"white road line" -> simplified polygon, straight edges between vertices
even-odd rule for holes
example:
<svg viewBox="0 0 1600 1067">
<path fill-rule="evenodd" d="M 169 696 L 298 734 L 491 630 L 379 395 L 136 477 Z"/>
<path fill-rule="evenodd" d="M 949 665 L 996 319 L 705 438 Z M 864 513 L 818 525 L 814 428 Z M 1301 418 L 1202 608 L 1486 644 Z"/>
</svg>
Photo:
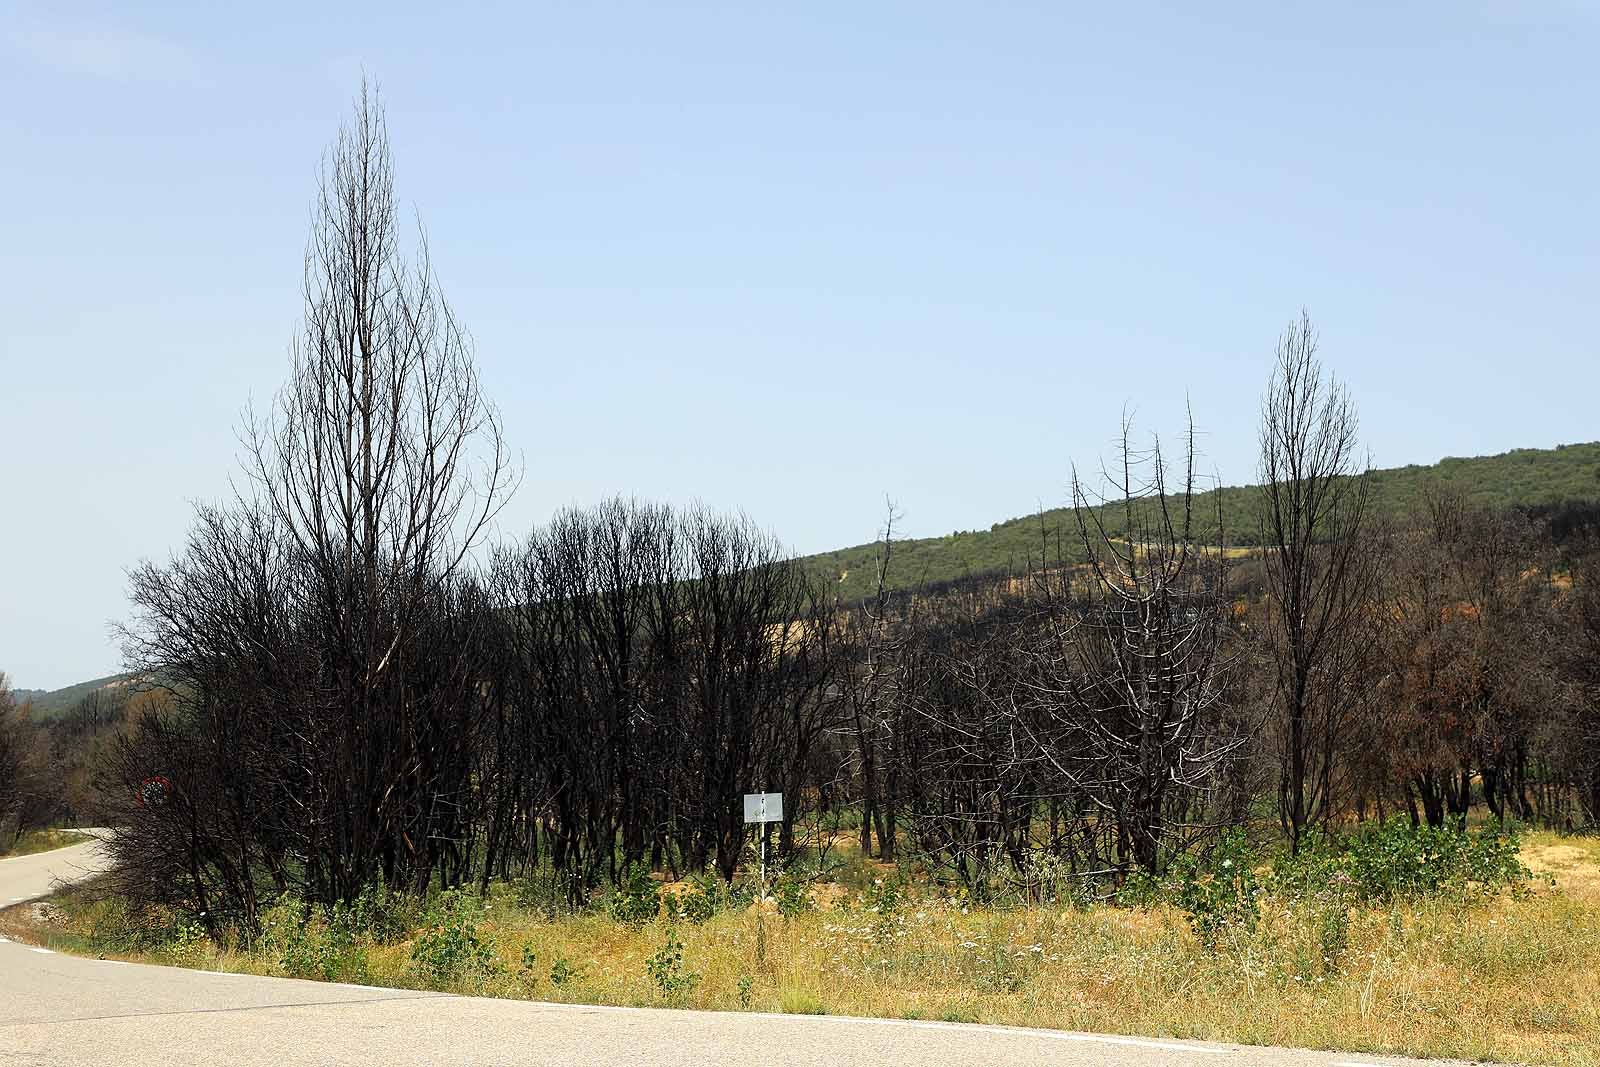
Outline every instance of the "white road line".
<svg viewBox="0 0 1600 1067">
<path fill-rule="evenodd" d="M 1045 1031 L 1001 1026 L 983 1026 L 984 1031 L 1009 1033 L 1049 1040 L 1141 1047 L 1169 1051 L 1227 1054 L 1233 1050 L 1228 1049 L 1129 1037 Z M 967 1024 L 958 1024 L 927 1021 L 901 1020 L 883 1020 L 844 1016 L 809 1016 L 836 1022 L 901 1026 L 909 1028 L 967 1031 Z M 774 1012 L 766 1017 L 793 1020 L 798 1016 Z M 1382 1065 L 1363 1065 L 1363 1067 L 1382 1067 Z"/>
<path fill-rule="evenodd" d="M 30 950 L 40 954 L 54 954 L 53 951 L 48 949 L 35 947 Z"/>
<path fill-rule="evenodd" d="M 809 1020 L 817 1024 L 848 1024 L 953 1031 L 959 1033 L 1002 1033 L 1048 1040 L 1140 1047 L 1167 1051 L 1227 1055 L 1235 1053 L 1236 1049 L 1140 1038 L 1024 1028 L 990 1024 L 960 1024 L 944 1022 L 827 1015 L 806 1015 L 782 1013 L 730 1012 L 731 1016 L 792 1021 Z M 537 1002 L 541 1007 L 581 1011 L 604 1011 L 628 1013 L 653 1010 L 617 1005 L 591 1005 L 568 1003 Z M 1387 1067 L 1382 1064 L 1352 1064 L 1331 1067 Z"/>
</svg>

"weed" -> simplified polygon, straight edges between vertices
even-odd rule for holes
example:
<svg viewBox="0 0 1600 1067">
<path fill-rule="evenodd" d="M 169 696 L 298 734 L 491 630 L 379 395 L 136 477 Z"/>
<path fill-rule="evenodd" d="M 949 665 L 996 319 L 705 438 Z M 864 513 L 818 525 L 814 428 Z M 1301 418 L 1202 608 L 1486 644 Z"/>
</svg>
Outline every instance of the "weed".
<svg viewBox="0 0 1600 1067">
<path fill-rule="evenodd" d="M 197 968 L 209 959 L 212 953 L 212 944 L 205 930 L 197 922 L 185 921 L 177 925 L 162 947 L 162 953 L 173 966 Z"/>
<path fill-rule="evenodd" d="M 787 918 L 793 918 L 810 909 L 812 905 L 809 882 L 790 875 L 785 875 L 775 884 L 773 892 L 780 914 Z"/>
<path fill-rule="evenodd" d="M 645 961 L 646 973 L 661 997 L 668 1000 L 676 1000 L 687 995 L 700 980 L 700 974 L 685 969 L 683 961 L 684 946 L 669 926 L 665 943 Z"/>
<path fill-rule="evenodd" d="M 531 991 L 537 989 L 538 977 L 536 969 L 537 965 L 537 954 L 530 943 L 523 943 L 520 952 L 520 964 L 518 976 Z"/>
<path fill-rule="evenodd" d="M 693 881 L 691 888 L 668 901 L 667 913 L 670 918 L 682 920 L 697 925 L 707 922 L 726 906 L 726 894 L 721 881 L 713 875 L 703 875 Z"/>
<path fill-rule="evenodd" d="M 1514 830 L 1492 825 L 1468 832 L 1446 827 L 1414 827 L 1400 819 L 1367 825 L 1340 843 L 1321 836 L 1308 839 L 1297 855 L 1280 857 L 1273 867 L 1274 890 L 1294 900 L 1327 899 L 1330 887 L 1337 887 L 1346 905 L 1356 902 L 1386 903 L 1434 899 L 1481 900 L 1505 890 L 1524 891 L 1532 874 L 1519 858 L 1519 836 Z"/>
<path fill-rule="evenodd" d="M 329 916 L 328 925 L 335 938 L 347 944 L 364 939 L 380 944 L 390 944 L 403 940 L 412 918 L 405 901 L 400 895 L 391 893 L 381 880 L 367 888 L 351 901 L 336 903 Z"/>
<path fill-rule="evenodd" d="M 780 1008 L 783 1013 L 802 1015 L 825 1015 L 829 1012 L 819 997 L 807 991 L 791 989 L 783 992 L 780 997 Z"/>
<path fill-rule="evenodd" d="M 451 889 L 440 892 L 428 909 L 425 928 L 415 940 L 412 951 L 412 964 L 429 980 L 440 983 L 480 980 L 497 972 L 499 966 L 492 948 L 480 931 L 481 907 L 468 891 Z"/>
<path fill-rule="evenodd" d="M 1176 888 L 1176 901 L 1186 914 L 1195 933 L 1208 948 L 1215 948 L 1222 933 L 1230 928 L 1248 930 L 1255 926 L 1260 891 L 1254 871 L 1255 857 L 1242 831 L 1236 830 L 1224 831 L 1204 862 L 1185 857 L 1173 866 L 1171 874 Z"/>
<path fill-rule="evenodd" d="M 615 888 L 608 902 L 608 912 L 613 919 L 619 922 L 632 925 L 641 925 L 656 918 L 661 909 L 660 890 L 657 883 L 650 875 L 649 867 L 637 862 L 629 867 L 622 880 Z"/>
<path fill-rule="evenodd" d="M 549 974 L 551 984 L 558 988 L 577 983 L 583 976 L 581 971 L 566 957 L 558 952 L 552 962 Z"/>
</svg>

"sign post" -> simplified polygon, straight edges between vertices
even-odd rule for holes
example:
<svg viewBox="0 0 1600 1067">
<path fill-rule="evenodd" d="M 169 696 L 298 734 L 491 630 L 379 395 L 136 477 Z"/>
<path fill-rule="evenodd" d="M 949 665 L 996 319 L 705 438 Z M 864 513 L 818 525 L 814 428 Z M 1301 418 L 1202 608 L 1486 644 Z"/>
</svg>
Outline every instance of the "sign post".
<svg viewBox="0 0 1600 1067">
<path fill-rule="evenodd" d="M 744 794 L 744 823 L 764 824 L 783 821 L 783 793 L 770 793 Z M 759 830 L 760 838 L 760 891 L 763 901 L 766 895 L 765 861 L 766 847 L 766 832 L 765 825 L 761 825 Z"/>
<path fill-rule="evenodd" d="M 759 896 L 756 906 L 757 936 L 757 957 L 760 964 L 765 964 L 765 942 L 764 909 L 766 895 L 766 874 L 765 867 L 766 845 L 766 823 L 781 822 L 783 818 L 783 793 L 744 794 L 744 822 L 758 824 L 760 839 L 760 881 Z"/>
</svg>

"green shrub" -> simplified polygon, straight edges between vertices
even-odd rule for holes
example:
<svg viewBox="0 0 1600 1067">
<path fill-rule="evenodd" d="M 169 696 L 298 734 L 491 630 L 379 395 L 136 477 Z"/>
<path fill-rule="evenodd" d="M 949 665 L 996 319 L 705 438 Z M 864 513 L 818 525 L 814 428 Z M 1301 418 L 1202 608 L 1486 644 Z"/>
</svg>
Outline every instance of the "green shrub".
<svg viewBox="0 0 1600 1067">
<path fill-rule="evenodd" d="M 335 938 L 329 936 L 328 926 L 321 908 L 293 896 L 283 896 L 262 915 L 260 948 L 271 959 L 276 970 L 288 976 L 334 980 L 340 972 L 340 950 Z"/>
<path fill-rule="evenodd" d="M 581 970 L 574 966 L 570 960 L 563 955 L 558 953 L 551 965 L 549 976 L 552 985 L 559 988 L 579 981 L 583 976 Z"/>
<path fill-rule="evenodd" d="M 717 880 L 719 898 L 724 910 L 741 911 L 750 907 L 759 894 L 759 887 L 755 880 L 748 878 L 728 883 Z"/>
<path fill-rule="evenodd" d="M 1493 825 L 1469 832 L 1447 827 L 1412 827 L 1407 820 L 1391 820 L 1384 824 L 1367 824 L 1341 842 L 1318 836 L 1306 839 L 1298 855 L 1280 857 L 1273 869 L 1274 888 L 1290 899 L 1348 906 L 1357 902 L 1387 903 L 1442 898 L 1465 900 L 1522 888 L 1532 875 L 1519 859 L 1519 838 L 1515 830 Z"/>
<path fill-rule="evenodd" d="M 1208 948 L 1214 948 L 1223 932 L 1230 928 L 1253 929 L 1258 915 L 1258 899 L 1261 892 L 1254 869 L 1257 858 L 1242 830 L 1232 829 L 1223 832 L 1210 852 L 1202 858 L 1181 857 L 1168 872 L 1175 900 L 1185 913 L 1195 933 Z"/>
<path fill-rule="evenodd" d="M 792 918 L 804 913 L 812 907 L 809 882 L 787 874 L 780 878 L 774 887 L 773 892 L 780 914 L 787 918 Z"/>
<path fill-rule="evenodd" d="M 650 875 L 649 868 L 640 862 L 629 866 L 622 880 L 615 888 L 608 902 L 608 912 L 613 919 L 626 924 L 641 925 L 656 918 L 660 911 L 660 887 Z"/>
<path fill-rule="evenodd" d="M 180 967 L 199 968 L 211 958 L 211 941 L 205 929 L 195 922 L 186 920 L 180 922 L 161 945 L 161 953 L 169 964 Z"/>
<path fill-rule="evenodd" d="M 517 975 L 530 990 L 536 989 L 538 981 L 537 968 L 537 954 L 530 943 L 524 943 L 521 948 L 520 955 L 520 967 Z"/>
<path fill-rule="evenodd" d="M 1114 900 L 1119 906 L 1131 908 L 1149 907 L 1166 902 L 1169 896 L 1169 886 L 1158 877 L 1141 868 L 1137 868 L 1127 874 L 1115 893 Z"/>
<path fill-rule="evenodd" d="M 431 902 L 425 919 L 426 925 L 413 944 L 412 965 L 430 981 L 438 983 L 478 980 L 496 973 L 499 969 L 492 947 L 480 931 L 481 906 L 469 892 L 459 889 L 444 890 Z"/>
<path fill-rule="evenodd" d="M 381 880 L 365 889 L 352 901 L 335 903 L 327 922 L 334 937 L 350 944 L 365 940 L 380 944 L 396 943 L 404 939 L 410 925 L 409 904 L 401 894 L 393 894 Z"/>
<path fill-rule="evenodd" d="M 646 960 L 646 974 L 664 999 L 675 1000 L 687 995 L 700 980 L 699 974 L 685 969 L 683 961 L 683 944 L 669 926 L 664 944 Z"/>
<path fill-rule="evenodd" d="M 877 879 L 862 893 L 861 902 L 864 910 L 874 915 L 872 936 L 874 941 L 880 944 L 888 943 L 898 936 L 904 926 L 901 910 L 907 899 L 907 887 L 901 876 L 897 874 L 889 879 Z"/>
<path fill-rule="evenodd" d="M 719 911 L 727 906 L 728 894 L 721 881 L 713 875 L 702 875 L 693 880 L 690 888 L 667 902 L 667 913 L 669 918 L 686 921 L 698 925 L 710 920 Z"/>
</svg>

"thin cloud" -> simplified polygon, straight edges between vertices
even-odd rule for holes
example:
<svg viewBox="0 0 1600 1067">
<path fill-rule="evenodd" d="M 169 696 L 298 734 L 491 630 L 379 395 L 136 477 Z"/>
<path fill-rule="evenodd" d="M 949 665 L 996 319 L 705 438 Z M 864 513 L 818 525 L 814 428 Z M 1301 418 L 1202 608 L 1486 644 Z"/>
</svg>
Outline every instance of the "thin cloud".
<svg viewBox="0 0 1600 1067">
<path fill-rule="evenodd" d="M 111 27 L 72 27 L 36 25 L 15 30 L 9 35 L 13 45 L 42 65 L 63 73 L 121 81 L 192 82 L 197 80 L 198 69 L 193 57 L 178 44 L 150 34 Z"/>
</svg>

